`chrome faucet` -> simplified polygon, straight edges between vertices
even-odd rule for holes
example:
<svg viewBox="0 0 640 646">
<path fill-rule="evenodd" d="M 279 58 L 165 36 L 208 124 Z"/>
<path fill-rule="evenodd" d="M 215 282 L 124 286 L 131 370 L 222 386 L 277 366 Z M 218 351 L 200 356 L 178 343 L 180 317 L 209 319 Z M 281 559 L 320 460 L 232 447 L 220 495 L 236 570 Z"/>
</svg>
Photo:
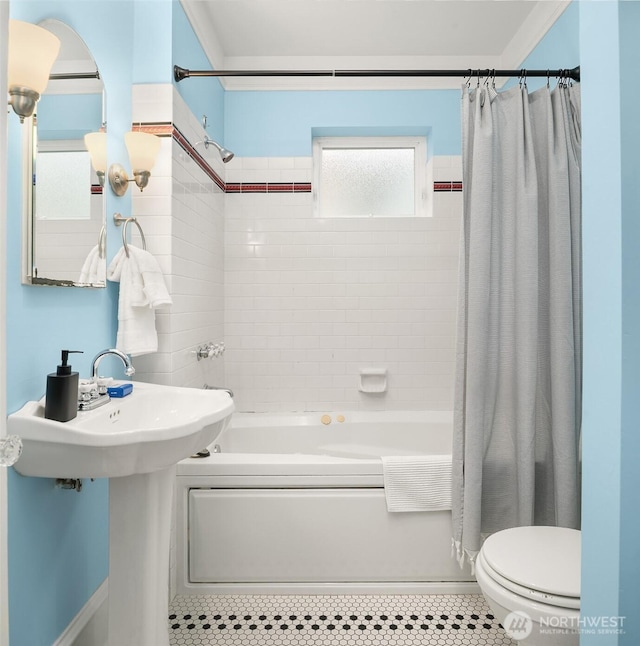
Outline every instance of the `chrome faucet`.
<svg viewBox="0 0 640 646">
<path fill-rule="evenodd" d="M 135 373 L 135 369 L 131 363 L 130 358 L 125 354 L 119 350 L 115 349 L 105 349 L 97 354 L 92 361 L 92 376 L 95 381 L 98 377 L 98 366 L 103 357 L 109 355 L 113 355 L 121 359 L 125 367 L 125 375 L 130 376 Z"/>
</svg>

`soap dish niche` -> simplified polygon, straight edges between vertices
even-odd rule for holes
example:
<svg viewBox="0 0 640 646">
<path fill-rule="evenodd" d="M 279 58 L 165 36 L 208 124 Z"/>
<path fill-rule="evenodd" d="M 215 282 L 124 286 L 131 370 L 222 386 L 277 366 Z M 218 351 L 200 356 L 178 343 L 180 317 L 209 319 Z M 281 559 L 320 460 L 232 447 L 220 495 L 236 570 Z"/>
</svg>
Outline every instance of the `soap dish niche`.
<svg viewBox="0 0 640 646">
<path fill-rule="evenodd" d="M 359 390 L 364 393 L 384 393 L 387 389 L 387 370 L 384 368 L 365 368 L 360 370 L 360 385 Z"/>
</svg>

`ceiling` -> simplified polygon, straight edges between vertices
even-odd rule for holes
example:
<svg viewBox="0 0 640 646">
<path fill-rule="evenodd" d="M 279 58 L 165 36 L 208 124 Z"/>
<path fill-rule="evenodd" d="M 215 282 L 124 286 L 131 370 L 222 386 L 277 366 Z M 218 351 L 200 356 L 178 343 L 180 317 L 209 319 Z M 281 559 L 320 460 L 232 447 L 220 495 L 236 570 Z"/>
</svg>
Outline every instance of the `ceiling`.
<svg viewBox="0 0 640 646">
<path fill-rule="evenodd" d="M 180 0 L 214 70 L 276 70 L 411 69 L 462 69 L 475 68 L 518 69 L 523 61 L 569 4 L 568 0 L 213 0 Z M 461 78 L 285 78 L 225 77 L 222 82 L 227 89 L 242 89 L 459 88 Z M 559 61 L 558 67 L 569 66 L 569 62 Z"/>
</svg>

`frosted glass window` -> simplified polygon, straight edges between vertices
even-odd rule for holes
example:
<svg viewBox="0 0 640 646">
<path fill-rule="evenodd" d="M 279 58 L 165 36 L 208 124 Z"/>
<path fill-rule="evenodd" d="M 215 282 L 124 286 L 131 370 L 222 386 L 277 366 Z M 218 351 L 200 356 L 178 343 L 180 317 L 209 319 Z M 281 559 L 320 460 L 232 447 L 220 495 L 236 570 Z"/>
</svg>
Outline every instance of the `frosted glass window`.
<svg viewBox="0 0 640 646">
<path fill-rule="evenodd" d="M 317 215 L 324 217 L 410 217 L 423 214 L 424 180 L 426 161 L 426 147 L 423 139 L 410 138 L 406 140 L 399 138 L 317 138 L 314 143 L 314 183 Z"/>
<path fill-rule="evenodd" d="M 88 153 L 84 152 L 39 152 L 37 157 L 35 173 L 35 207 L 37 219 L 48 220 L 91 219 L 90 191 L 91 181 L 91 165 Z"/>
</svg>

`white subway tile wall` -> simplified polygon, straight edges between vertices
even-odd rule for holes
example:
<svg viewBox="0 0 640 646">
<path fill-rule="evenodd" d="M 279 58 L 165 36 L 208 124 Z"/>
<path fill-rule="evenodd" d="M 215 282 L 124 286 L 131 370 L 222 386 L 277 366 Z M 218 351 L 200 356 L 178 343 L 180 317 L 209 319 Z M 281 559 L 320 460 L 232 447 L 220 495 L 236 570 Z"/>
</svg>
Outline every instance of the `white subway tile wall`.
<svg viewBox="0 0 640 646">
<path fill-rule="evenodd" d="M 69 219 L 51 220 L 41 219 L 37 220 L 35 245 L 36 251 L 36 260 L 35 267 L 40 278 L 44 278 L 79 281 L 82 268 L 90 250 L 99 242 L 104 200 L 102 193 L 90 195 L 91 213 L 88 219 Z"/>
<path fill-rule="evenodd" d="M 224 334 L 224 194 L 172 137 L 162 137 L 160 152 L 148 186 L 142 193 L 133 188 L 133 211 L 144 230 L 148 249 L 160 263 L 174 304 L 170 308 L 156 311 L 156 325 L 159 336 L 159 353 L 134 358 L 138 378 L 145 381 L 200 388 L 205 385 L 224 385 L 224 357 L 197 361 L 195 350 L 209 341 L 223 341 Z M 203 141 L 205 132 L 200 122 L 191 113 L 178 93 L 169 86 L 169 92 L 164 85 L 146 85 L 134 87 L 133 121 L 147 123 L 160 120 L 173 125 L 194 145 Z M 200 144 L 197 149 L 221 175 L 221 163 L 214 159 L 215 150 L 207 152 Z"/>
<path fill-rule="evenodd" d="M 149 250 L 159 259 L 174 301 L 173 308 L 158 313 L 159 353 L 134 359 L 141 380 L 200 387 L 205 383 L 233 388 L 239 411 L 298 411 L 364 409 L 451 409 L 453 400 L 456 301 L 462 192 L 437 192 L 432 195 L 433 218 L 386 218 L 320 219 L 313 216 L 312 192 L 229 192 L 225 194 L 173 138 L 163 137 L 159 160 L 143 195 L 134 190 L 133 209 L 145 231 Z M 235 158 L 224 167 L 215 151 L 196 144 L 204 139 L 205 130 L 173 88 L 171 109 L 157 107 L 168 102 L 164 87 L 151 85 L 134 87 L 134 121 L 148 123 L 160 120 L 177 128 L 227 184 L 304 183 L 312 180 L 312 157 Z M 460 156 L 433 157 L 430 166 L 434 182 L 461 182 L 462 174 Z M 362 368 L 387 368 L 388 390 L 380 395 L 359 392 L 359 375 Z M 226 351 L 222 358 L 197 362 L 194 352 L 201 343 L 225 340 Z"/>
<path fill-rule="evenodd" d="M 380 218 L 320 219 L 313 216 L 312 193 L 238 193 L 225 195 L 225 302 L 226 382 L 235 392 L 238 411 L 297 411 L 363 409 L 452 409 L 458 255 L 463 195 L 459 192 L 440 192 L 433 194 L 433 218 Z M 236 158 L 228 165 L 227 182 L 311 182 L 311 158 Z M 385 367 L 388 371 L 388 391 L 382 395 L 359 392 L 359 370 L 369 367 Z M 433 177 L 448 181 L 461 181 L 460 157 L 434 157 Z"/>
</svg>

